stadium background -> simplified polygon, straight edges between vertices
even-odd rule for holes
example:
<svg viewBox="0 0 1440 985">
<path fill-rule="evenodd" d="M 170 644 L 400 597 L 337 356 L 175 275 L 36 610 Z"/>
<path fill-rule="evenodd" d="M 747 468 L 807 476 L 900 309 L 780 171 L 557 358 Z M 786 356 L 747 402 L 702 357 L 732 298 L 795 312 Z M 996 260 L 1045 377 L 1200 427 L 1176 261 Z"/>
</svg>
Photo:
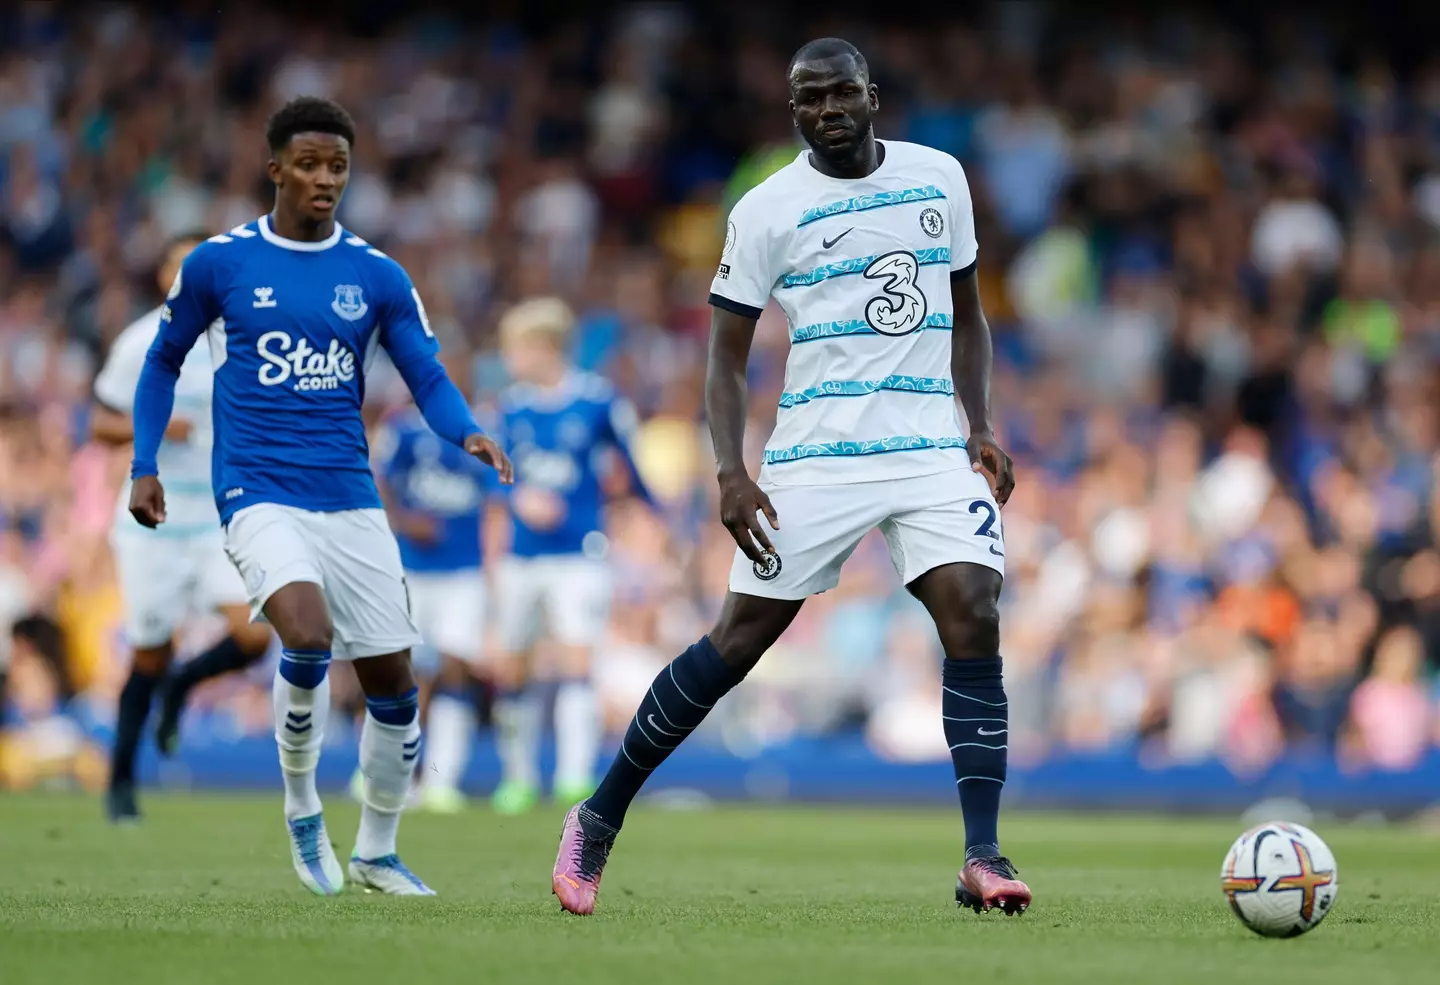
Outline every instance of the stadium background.
<svg viewBox="0 0 1440 985">
<path fill-rule="evenodd" d="M 1436 367 L 1440 360 L 1440 60 L 1425 61 L 1414 22 L 1390 39 L 1341 17 L 1217 7 L 1158 15 L 1098 4 L 1077 15 L 1033 2 L 979 5 L 966 18 L 896 28 L 860 14 L 805 20 L 746 3 L 705 11 L 678 6 L 513 5 L 509 16 L 379 15 L 371 4 L 305 23 L 275 11 L 27 2 L 0 11 L 0 624 L 0 665 L 6 672 L 0 787 L 102 779 L 103 748 L 127 662 L 107 533 L 126 458 L 85 441 L 90 382 L 110 338 L 156 301 L 151 269 L 166 235 L 197 225 L 219 232 L 268 209 L 262 123 L 275 104 L 302 92 L 337 97 L 360 122 L 357 164 L 340 218 L 408 266 L 448 347 L 465 349 L 482 395 L 502 384 L 492 332 L 502 306 L 534 291 L 562 292 L 582 313 L 576 360 L 614 380 L 643 413 L 639 457 L 663 510 L 616 509 L 610 528 L 616 609 L 597 661 L 608 722 L 622 725 L 653 672 L 706 629 L 720 602 L 732 547 L 718 523 L 700 397 L 709 284 L 729 203 L 797 151 L 784 107 L 784 60 L 809 35 L 841 33 L 865 50 L 882 94 L 878 135 L 936 145 L 966 163 L 976 202 L 982 289 L 997 343 L 994 407 L 1020 483 L 1005 516 L 1010 573 L 1003 599 L 1013 798 L 1066 803 L 1216 806 L 1287 794 L 1343 809 L 1418 810 L 1440 789 L 1440 579 Z M 812 601 L 775 651 L 666 769 L 666 781 L 722 795 L 905 798 L 950 797 L 932 634 L 875 541 L 861 545 L 838 590 Z M 203 691 L 182 764 L 149 774 L 177 784 L 271 784 L 267 670 Z M 751 446 L 757 458 L 779 393 L 787 336 L 773 311 L 763 319 L 752 364 Z M 353 765 L 353 741 L 337 726 L 326 776 L 339 782 Z M 494 773 L 488 752 L 470 774 L 479 791 Z"/>
</svg>

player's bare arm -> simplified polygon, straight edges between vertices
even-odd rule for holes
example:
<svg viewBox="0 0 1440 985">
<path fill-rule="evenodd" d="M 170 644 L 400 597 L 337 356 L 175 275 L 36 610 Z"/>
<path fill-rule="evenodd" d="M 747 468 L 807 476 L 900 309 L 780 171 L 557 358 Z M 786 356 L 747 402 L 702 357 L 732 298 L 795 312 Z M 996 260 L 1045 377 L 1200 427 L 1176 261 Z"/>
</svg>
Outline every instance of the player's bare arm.
<svg viewBox="0 0 1440 985">
<path fill-rule="evenodd" d="M 107 446 L 117 447 L 131 444 L 134 435 L 133 420 L 129 415 L 115 410 L 97 402 L 92 407 L 90 430 L 92 439 Z M 190 421 L 177 417 L 170 420 L 165 432 L 165 439 L 172 442 L 184 442 L 188 439 L 193 429 Z"/>
<path fill-rule="evenodd" d="M 713 311 L 705 389 L 705 405 L 716 456 L 722 522 L 747 558 L 762 564 L 766 553 L 773 553 L 774 548 L 757 514 L 763 512 L 772 529 L 779 529 L 779 520 L 769 498 L 748 474 L 742 457 L 748 393 L 746 368 L 757 320 L 716 306 Z"/>
<path fill-rule="evenodd" d="M 957 272 L 950 278 L 954 309 L 954 324 L 952 342 L 952 375 L 956 391 L 969 423 L 969 434 L 965 442 L 974 469 L 986 472 L 999 505 L 1003 507 L 1013 491 L 1015 484 L 1012 459 L 999 445 L 993 431 L 990 403 L 990 381 L 993 353 L 991 334 L 981 305 L 976 274 L 973 265 L 969 270 Z"/>
</svg>

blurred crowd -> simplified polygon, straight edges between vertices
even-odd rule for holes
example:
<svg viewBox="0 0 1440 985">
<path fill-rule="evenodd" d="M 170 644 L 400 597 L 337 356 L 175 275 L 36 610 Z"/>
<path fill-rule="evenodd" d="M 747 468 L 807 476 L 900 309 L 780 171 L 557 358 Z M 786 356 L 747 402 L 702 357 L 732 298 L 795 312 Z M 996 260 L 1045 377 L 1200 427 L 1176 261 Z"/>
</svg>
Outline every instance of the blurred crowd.
<svg viewBox="0 0 1440 985">
<path fill-rule="evenodd" d="M 1039 2 L 982 5 L 970 21 L 888 28 L 875 19 L 795 20 L 740 2 L 720 13 L 658 3 L 616 7 L 539 29 L 521 21 L 455 22 L 433 15 L 303 24 L 257 9 L 180 4 L 166 11 L 30 2 L 0 11 L 0 626 L 12 744 L 76 751 L 108 713 L 127 661 L 106 534 L 125 459 L 86 441 L 89 384 L 110 339 L 156 302 L 152 271 L 165 237 L 197 226 L 219 232 L 268 210 L 263 121 L 286 97 L 309 92 L 341 100 L 361 126 L 342 222 L 406 264 L 447 347 L 467 354 L 481 402 L 504 384 L 492 332 L 502 306 L 538 291 L 562 293 L 582 312 L 574 359 L 614 380 L 642 411 L 638 458 L 661 509 L 617 505 L 608 532 L 617 597 L 597 670 L 611 725 L 622 725 L 656 669 L 707 629 L 723 596 L 733 546 L 720 525 L 700 400 L 710 283 L 729 204 L 796 153 L 783 74 L 789 53 L 812 34 L 844 35 L 864 50 L 881 93 L 877 135 L 940 147 L 965 163 L 976 202 L 982 292 L 997 342 L 993 404 L 1020 483 L 1004 517 L 1008 570 L 1002 614 L 1013 760 L 1024 764 L 1058 753 L 1130 749 L 1156 763 L 1221 759 L 1238 772 L 1261 770 L 1283 752 L 1338 757 L 1345 769 L 1408 769 L 1440 740 L 1440 483 L 1440 66 L 1356 43 L 1344 24 L 1280 16 L 1242 29 L 1203 11 L 1080 23 Z M 709 730 L 738 753 L 800 736 L 858 729 L 887 758 L 943 760 L 936 639 L 876 540 L 862 543 L 836 590 L 816 599 Z M 772 426 L 788 339 L 775 310 L 763 317 L 752 362 L 754 460 Z M 204 700 L 239 732 L 267 730 L 264 678 L 218 683 Z"/>
</svg>

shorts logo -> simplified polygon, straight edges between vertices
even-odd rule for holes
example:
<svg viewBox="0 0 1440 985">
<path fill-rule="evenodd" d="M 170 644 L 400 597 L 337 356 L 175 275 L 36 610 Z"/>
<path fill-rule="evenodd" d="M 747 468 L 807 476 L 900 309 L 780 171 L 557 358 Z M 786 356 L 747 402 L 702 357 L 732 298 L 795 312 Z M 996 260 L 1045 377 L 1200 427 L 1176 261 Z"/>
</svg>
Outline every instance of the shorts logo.
<svg viewBox="0 0 1440 985">
<path fill-rule="evenodd" d="M 258 374 L 259 382 L 266 387 L 284 384 L 294 376 L 293 390 L 298 391 L 339 390 L 342 384 L 355 379 L 355 354 L 332 337 L 326 352 L 317 351 L 304 336 L 297 341 L 284 331 L 271 331 L 261 335 L 257 341 L 257 352 L 266 364 L 260 367 Z"/>
<path fill-rule="evenodd" d="M 755 577 L 763 581 L 772 581 L 780 574 L 783 566 L 780 556 L 774 552 L 764 552 L 762 560 L 753 563 L 752 568 Z"/>
<path fill-rule="evenodd" d="M 919 220 L 922 231 L 931 238 L 938 238 L 944 233 L 944 220 L 938 209 L 926 207 L 920 214 Z"/>
<path fill-rule="evenodd" d="M 361 287 L 357 285 L 336 285 L 335 290 L 335 297 L 332 301 L 332 309 L 342 318 L 348 321 L 356 321 L 363 317 L 368 311 L 368 304 L 364 301 Z"/>
<path fill-rule="evenodd" d="M 265 570 L 258 565 L 250 568 L 245 574 L 245 583 L 247 591 L 252 595 L 258 595 L 263 586 L 266 574 Z"/>
</svg>

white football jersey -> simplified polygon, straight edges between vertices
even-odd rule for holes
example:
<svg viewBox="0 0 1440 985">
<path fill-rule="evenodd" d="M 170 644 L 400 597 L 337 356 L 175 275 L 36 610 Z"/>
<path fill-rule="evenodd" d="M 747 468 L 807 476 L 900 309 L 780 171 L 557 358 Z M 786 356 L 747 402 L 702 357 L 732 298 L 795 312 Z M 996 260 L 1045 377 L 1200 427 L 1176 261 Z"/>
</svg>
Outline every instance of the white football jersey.
<svg viewBox="0 0 1440 985">
<path fill-rule="evenodd" d="M 213 369 L 209 345 L 203 338 L 186 356 L 175 390 L 174 417 L 188 420 L 192 429 L 186 442 L 163 441 L 156 458 L 165 492 L 167 520 L 154 532 L 139 525 L 128 512 L 129 483 L 122 489 L 116 516 L 116 532 L 165 537 L 183 537 L 215 534 L 221 529 L 212 486 L 213 423 L 212 418 Z M 150 346 L 158 332 L 162 308 L 157 308 L 133 322 L 116 338 L 93 387 L 97 401 L 112 409 L 127 414 L 132 413 L 136 388 Z"/>
<path fill-rule="evenodd" d="M 792 162 L 746 194 L 731 211 L 721 263 L 711 287 L 711 304 L 756 317 L 773 296 L 789 320 L 791 344 L 777 424 L 764 452 L 763 479 L 772 484 L 816 484 L 910 477 L 969 466 L 951 374 L 952 273 L 974 266 L 977 251 L 971 198 L 963 168 L 951 155 L 912 143 L 884 140 L 885 157 L 875 172 L 862 179 L 836 179 L 813 169 L 807 148 Z"/>
</svg>

